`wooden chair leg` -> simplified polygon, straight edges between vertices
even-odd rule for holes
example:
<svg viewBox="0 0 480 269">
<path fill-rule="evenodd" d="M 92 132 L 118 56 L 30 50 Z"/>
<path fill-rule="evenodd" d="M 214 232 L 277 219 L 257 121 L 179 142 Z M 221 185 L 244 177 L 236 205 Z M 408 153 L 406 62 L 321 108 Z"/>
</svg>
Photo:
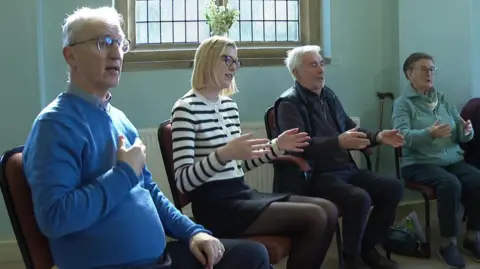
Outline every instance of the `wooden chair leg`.
<svg viewBox="0 0 480 269">
<path fill-rule="evenodd" d="M 336 239 L 337 249 L 338 255 L 339 269 L 343 269 L 344 267 L 344 263 L 343 246 L 341 232 L 340 226 L 337 222 L 336 235 Z"/>
<path fill-rule="evenodd" d="M 426 238 L 425 251 L 425 257 L 430 259 L 431 255 L 431 237 L 430 218 L 430 202 L 427 195 L 424 191 L 421 190 L 422 196 L 424 197 L 425 209 L 425 234 Z"/>
</svg>

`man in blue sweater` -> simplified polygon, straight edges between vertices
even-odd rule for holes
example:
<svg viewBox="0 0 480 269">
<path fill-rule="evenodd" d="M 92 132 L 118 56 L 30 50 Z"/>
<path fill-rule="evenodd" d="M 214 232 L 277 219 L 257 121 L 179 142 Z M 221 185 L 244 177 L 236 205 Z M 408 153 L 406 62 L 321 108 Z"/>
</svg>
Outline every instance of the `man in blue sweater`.
<svg viewBox="0 0 480 269">
<path fill-rule="evenodd" d="M 69 83 L 67 91 L 63 92 L 38 115 L 34 122 L 24 150 L 24 168 L 32 192 L 35 215 L 41 231 L 49 238 L 51 249 L 56 265 L 61 269 L 155 269 L 165 268 L 192 269 L 200 268 L 233 269 L 270 269 L 267 251 L 263 245 L 248 240 L 219 240 L 211 236 L 209 232 L 180 213 L 161 192 L 145 165 L 145 147 L 139 137 L 137 130 L 122 112 L 110 104 L 111 95 L 109 89 L 118 85 L 124 54 L 129 50 L 129 43 L 121 29 L 122 19 L 115 9 L 108 7 L 94 9 L 81 8 L 67 18 L 63 27 L 63 55 L 69 67 Z M 180 240 L 166 244 L 166 233 Z"/>
</svg>

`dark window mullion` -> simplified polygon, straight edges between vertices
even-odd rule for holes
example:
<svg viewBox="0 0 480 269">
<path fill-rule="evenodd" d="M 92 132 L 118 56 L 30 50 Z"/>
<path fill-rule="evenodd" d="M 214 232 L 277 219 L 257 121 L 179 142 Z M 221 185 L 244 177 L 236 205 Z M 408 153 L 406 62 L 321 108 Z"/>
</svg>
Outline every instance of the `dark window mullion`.
<svg viewBox="0 0 480 269">
<path fill-rule="evenodd" d="M 274 18 L 275 38 L 274 40 L 277 41 L 277 15 L 276 10 L 277 12 L 276 7 L 276 0 L 274 0 Z"/>
<path fill-rule="evenodd" d="M 162 1 L 159 1 L 159 28 L 160 34 L 159 32 L 160 38 L 159 38 L 160 40 L 160 44 L 162 44 L 162 17 L 161 11 L 162 5 Z"/>
<path fill-rule="evenodd" d="M 176 1 L 172 0 L 172 43 L 176 43 L 175 40 L 175 33 L 174 29 L 175 31 L 174 24 L 175 24 L 174 11 L 175 10 L 174 3 Z"/>
<path fill-rule="evenodd" d="M 149 37 L 149 23 L 150 25 L 149 16 L 149 9 L 148 0 L 146 0 L 146 4 L 147 20 L 146 24 L 147 32 L 146 34 L 147 38 L 147 44 L 150 44 Z"/>
<path fill-rule="evenodd" d="M 262 0 L 263 16 L 263 42 L 265 42 L 265 41 L 266 33 L 265 35 L 266 28 L 265 23 L 266 25 L 266 19 L 265 4 L 265 0 Z"/>
</svg>

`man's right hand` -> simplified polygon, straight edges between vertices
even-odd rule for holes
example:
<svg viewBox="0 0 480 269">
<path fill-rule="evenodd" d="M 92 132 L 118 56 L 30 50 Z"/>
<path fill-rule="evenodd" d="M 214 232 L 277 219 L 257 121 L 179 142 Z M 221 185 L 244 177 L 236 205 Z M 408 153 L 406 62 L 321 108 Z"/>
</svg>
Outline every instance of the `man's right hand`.
<svg viewBox="0 0 480 269">
<path fill-rule="evenodd" d="M 117 159 L 126 163 L 129 164 L 138 176 L 142 173 L 141 172 L 145 165 L 146 159 L 146 148 L 142 141 L 137 137 L 135 141 L 127 150 L 124 136 L 119 136 L 118 141 Z"/>
<path fill-rule="evenodd" d="M 439 120 L 436 120 L 434 124 L 428 129 L 430 133 L 430 135 L 434 138 L 443 138 L 451 136 L 452 127 L 448 124 L 440 124 Z"/>
<path fill-rule="evenodd" d="M 340 146 L 345 149 L 352 150 L 350 149 L 358 150 L 363 149 L 370 145 L 370 141 L 367 137 L 367 134 L 360 132 L 357 131 L 357 127 L 343 133 L 338 137 Z"/>
</svg>

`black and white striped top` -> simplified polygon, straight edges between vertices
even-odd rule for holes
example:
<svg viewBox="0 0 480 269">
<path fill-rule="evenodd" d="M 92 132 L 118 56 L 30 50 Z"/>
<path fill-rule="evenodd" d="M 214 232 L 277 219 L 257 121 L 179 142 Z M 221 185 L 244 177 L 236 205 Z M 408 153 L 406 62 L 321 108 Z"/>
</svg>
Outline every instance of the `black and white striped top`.
<svg viewBox="0 0 480 269">
<path fill-rule="evenodd" d="M 275 139 L 271 141 L 272 145 L 271 153 L 261 158 L 244 161 L 231 161 L 225 164 L 220 162 L 215 151 L 219 147 L 223 146 L 233 138 L 241 135 L 239 115 L 237 105 L 231 98 L 222 96 L 215 102 L 209 101 L 193 89 L 176 102 L 172 110 L 172 129 L 174 170 L 177 187 L 183 192 L 189 192 L 208 182 L 240 178 L 244 176 L 244 172 L 252 169 L 268 162 L 285 151 L 279 149 Z"/>
</svg>

